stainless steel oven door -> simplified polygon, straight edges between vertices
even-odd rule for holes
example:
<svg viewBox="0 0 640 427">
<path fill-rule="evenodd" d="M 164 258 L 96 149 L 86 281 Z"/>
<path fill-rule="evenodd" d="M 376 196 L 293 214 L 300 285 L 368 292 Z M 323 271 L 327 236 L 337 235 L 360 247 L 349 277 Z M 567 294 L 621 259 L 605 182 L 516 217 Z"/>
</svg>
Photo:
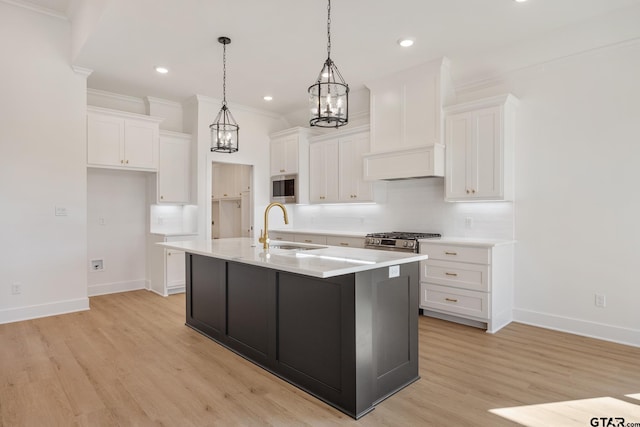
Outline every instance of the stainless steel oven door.
<svg viewBox="0 0 640 427">
<path fill-rule="evenodd" d="M 367 249 L 371 249 L 388 251 L 392 251 L 409 253 L 413 253 L 417 252 L 417 251 L 413 249 L 387 246 L 367 245 L 365 244 L 364 248 Z"/>
</svg>

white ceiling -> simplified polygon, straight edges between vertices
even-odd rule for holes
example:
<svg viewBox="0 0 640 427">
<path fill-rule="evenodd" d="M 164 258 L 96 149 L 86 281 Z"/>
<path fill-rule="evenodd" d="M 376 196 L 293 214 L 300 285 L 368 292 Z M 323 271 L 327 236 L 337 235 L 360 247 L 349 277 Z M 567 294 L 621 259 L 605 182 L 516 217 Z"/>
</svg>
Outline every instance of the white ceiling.
<svg viewBox="0 0 640 427">
<path fill-rule="evenodd" d="M 227 35 L 233 40 L 227 48 L 227 98 L 231 102 L 283 114 L 306 107 L 308 86 L 314 82 L 326 57 L 326 0 L 100 0 L 108 5 L 73 64 L 95 70 L 89 79 L 89 87 L 134 96 L 149 96 L 181 101 L 194 94 L 222 98 L 222 46 L 217 41 L 218 36 Z M 332 58 L 353 90 L 360 89 L 370 79 L 442 56 L 450 57 L 452 76 L 457 84 L 492 77 L 504 72 L 600 46 L 640 37 L 640 0 L 530 0 L 522 4 L 511 0 L 333 0 L 332 5 Z M 75 2 L 98 0 L 30 0 L 35 4 L 63 13 Z M 396 42 L 401 36 L 411 36 L 417 41 L 412 48 L 400 48 Z M 163 76 L 154 72 L 155 65 L 166 65 L 171 73 Z M 268 104 L 261 98 L 268 93 L 275 99 Z"/>
</svg>

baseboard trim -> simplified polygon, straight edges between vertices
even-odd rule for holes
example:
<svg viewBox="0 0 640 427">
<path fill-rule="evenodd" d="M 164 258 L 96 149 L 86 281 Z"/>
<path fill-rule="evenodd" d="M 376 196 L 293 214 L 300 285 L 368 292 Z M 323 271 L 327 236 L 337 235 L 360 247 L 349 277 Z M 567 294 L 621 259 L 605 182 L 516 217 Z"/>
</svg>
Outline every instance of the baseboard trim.
<svg viewBox="0 0 640 427">
<path fill-rule="evenodd" d="M 0 324 L 10 323 L 57 315 L 89 310 L 89 298 L 80 298 L 76 299 L 56 302 L 22 307 L 12 308 L 0 310 Z"/>
<path fill-rule="evenodd" d="M 516 322 L 544 328 L 612 342 L 636 347 L 640 347 L 640 330 L 599 323 L 545 313 L 522 309 L 513 309 L 513 320 Z"/>
<path fill-rule="evenodd" d="M 146 289 L 147 287 L 147 281 L 143 279 L 139 280 L 108 283 L 88 286 L 88 295 L 89 297 L 109 294 L 123 292 Z"/>
</svg>

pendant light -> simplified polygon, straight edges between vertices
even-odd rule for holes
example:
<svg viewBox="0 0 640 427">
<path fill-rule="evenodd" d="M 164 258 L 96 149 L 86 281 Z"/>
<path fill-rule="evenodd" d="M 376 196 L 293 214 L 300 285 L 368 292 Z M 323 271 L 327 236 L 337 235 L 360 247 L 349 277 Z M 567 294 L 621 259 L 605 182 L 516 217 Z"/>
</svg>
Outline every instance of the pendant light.
<svg viewBox="0 0 640 427">
<path fill-rule="evenodd" d="M 331 0 L 328 0 L 327 37 L 328 41 L 327 46 L 328 55 L 316 82 L 308 88 L 310 107 L 310 126 L 325 127 L 339 127 L 348 124 L 348 98 L 349 88 L 342 77 L 336 66 L 330 58 L 331 42 L 330 26 L 331 22 Z"/>
<path fill-rule="evenodd" d="M 230 153 L 237 152 L 239 148 L 239 127 L 233 116 L 227 106 L 226 95 L 226 45 L 232 43 L 229 37 L 219 37 L 217 41 L 223 45 L 223 99 L 222 106 L 213 123 L 209 126 L 211 133 L 211 152 L 221 152 Z"/>
</svg>

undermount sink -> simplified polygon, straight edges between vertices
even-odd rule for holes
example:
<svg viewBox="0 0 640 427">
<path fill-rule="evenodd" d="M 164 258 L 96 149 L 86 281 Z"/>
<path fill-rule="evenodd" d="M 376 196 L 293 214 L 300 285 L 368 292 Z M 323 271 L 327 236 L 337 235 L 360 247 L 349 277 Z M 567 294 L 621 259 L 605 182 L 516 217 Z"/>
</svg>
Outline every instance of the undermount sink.
<svg viewBox="0 0 640 427">
<path fill-rule="evenodd" d="M 298 245 L 288 244 L 276 244 L 274 245 L 270 245 L 269 248 L 272 249 L 294 250 L 299 250 L 304 251 L 308 250 L 323 249 L 327 247 L 325 246 Z"/>
</svg>

